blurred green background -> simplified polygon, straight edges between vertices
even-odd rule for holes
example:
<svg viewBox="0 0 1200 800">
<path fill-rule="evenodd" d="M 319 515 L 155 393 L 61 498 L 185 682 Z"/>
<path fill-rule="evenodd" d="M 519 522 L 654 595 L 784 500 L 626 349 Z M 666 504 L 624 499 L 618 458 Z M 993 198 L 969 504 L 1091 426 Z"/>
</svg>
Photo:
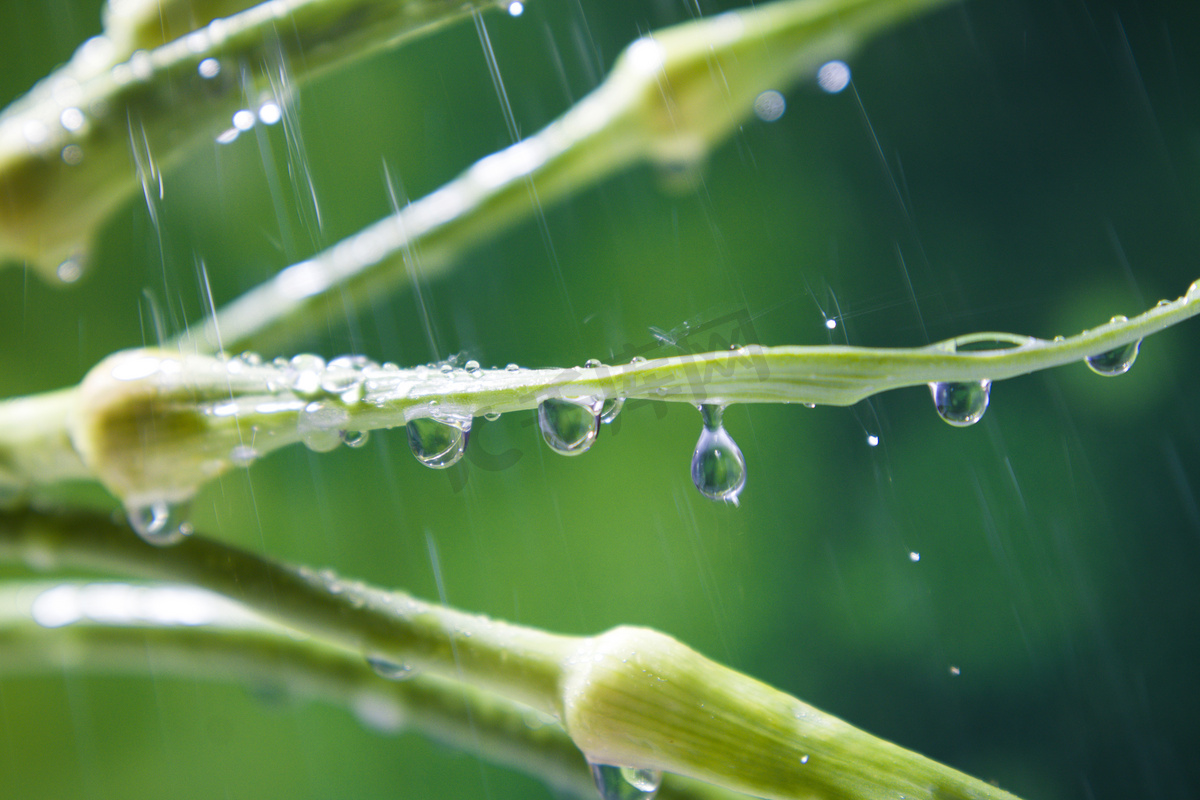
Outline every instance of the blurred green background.
<svg viewBox="0 0 1200 800">
<path fill-rule="evenodd" d="M 468 460 L 446 473 L 423 469 L 409 454 L 403 432 L 376 433 L 363 451 L 281 452 L 208 488 L 195 504 L 197 527 L 229 542 L 431 598 L 549 630 L 590 634 L 624 622 L 651 626 L 866 729 L 1030 798 L 1185 798 L 1200 794 L 1197 669 L 1200 664 L 1200 413 L 1200 324 L 1189 323 L 1150 339 L 1128 376 L 1104 380 L 1080 365 L 996 384 L 985 420 L 961 431 L 939 421 L 924 390 L 895 391 L 852 408 L 733 407 L 725 421 L 747 457 L 748 482 L 740 508 L 709 503 L 692 488 L 687 464 L 701 423 L 693 408 L 672 404 L 630 406 L 584 458 L 559 458 L 541 443 L 530 414 L 477 423 Z M 711 158 L 695 191 L 670 192 L 651 168 L 636 169 L 586 191 L 474 252 L 447 277 L 383 298 L 355 318 L 313 319 L 311 339 L 294 346 L 330 357 L 350 350 L 411 365 L 461 352 L 486 364 L 548 366 L 678 352 L 651 334 L 741 314 L 740 342 L 912 346 L 974 330 L 1063 335 L 1180 295 L 1200 270 L 1200 10 L 1194 0 L 968 0 L 893 31 L 850 59 L 853 86 L 833 96 L 808 83 L 786 91 L 788 110 L 777 123 L 751 122 Z M 204 264 L 218 304 L 389 212 L 386 167 L 403 198 L 418 198 L 511 141 L 475 25 L 468 22 L 308 84 L 290 107 L 303 133 L 303 160 L 290 156 L 281 125 L 204 149 L 166 177 L 156 228 L 141 198 L 113 215 L 86 282 L 63 291 L 18 266 L 0 270 L 0 397 L 71 385 L 108 352 L 156 340 L 154 312 L 172 333 L 206 311 L 197 264 Z M 414 736 L 375 734 L 344 709 L 299 702 L 265 703 L 243 687 L 175 679 L 62 673 L 0 677 L 0 796 L 7 798 L 549 798 L 541 783 Z M 644 31 L 736 5 L 699 0 L 531 0 L 521 18 L 492 12 L 485 23 L 519 131 L 532 134 L 595 86 L 623 46 Z M 17 97 L 100 28 L 97 0 L 43 0 L 0 4 L 0 102 Z M 518 456 L 502 470 L 489 455 Z"/>
</svg>

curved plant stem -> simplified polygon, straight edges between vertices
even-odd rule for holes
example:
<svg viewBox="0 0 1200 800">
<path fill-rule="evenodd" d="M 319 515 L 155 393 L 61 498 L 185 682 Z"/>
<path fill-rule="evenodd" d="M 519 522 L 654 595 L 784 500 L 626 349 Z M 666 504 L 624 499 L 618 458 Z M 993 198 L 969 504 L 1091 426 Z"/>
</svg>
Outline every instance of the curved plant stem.
<svg viewBox="0 0 1200 800">
<path fill-rule="evenodd" d="M 389 734 L 410 730 L 493 763 L 527 773 L 559 791 L 590 800 L 596 792 L 585 759 L 558 723 L 530 708 L 458 682 L 421 674 L 402 681 L 382 680 L 361 657 L 312 638 L 297 638 L 294 632 L 261 618 L 222 598 L 194 588 L 168 585 L 61 582 L 0 585 L 0 676 L 43 674 L 68 667 L 74 672 L 144 676 L 152 668 L 155 679 L 167 676 L 206 681 L 225 681 L 293 698 L 317 700 L 347 708 L 367 726 Z M 667 775 L 658 795 L 666 800 L 732 800 L 736 794 L 677 775 Z M 89 597 L 96 608 L 94 617 L 89 616 Z"/>
<path fill-rule="evenodd" d="M 162 191 L 162 172 L 203 142 L 211 142 L 226 129 L 238 133 L 231 118 L 241 108 L 255 113 L 263 102 L 286 108 L 296 83 L 499 3 L 492 0 L 275 0 L 241 10 L 239 0 L 215 0 L 191 9 L 171 1 L 161 18 L 158 3 L 131 3 L 132 16 L 108 14 L 109 31 L 86 42 L 69 62 L 0 114 L 0 266 L 7 259 L 25 260 L 53 280 L 78 280 L 96 232 L 111 213 L 141 188 L 149 202 Z M 212 22 L 190 31 L 193 12 Z M 173 32 L 187 35 L 164 42 Z M 212 17 L 235 10 L 227 19 Z"/>
<path fill-rule="evenodd" d="M 863 732 L 788 695 L 709 660 L 664 635 L 647 629 L 622 627 L 594 637 L 565 637 L 469 614 L 277 562 L 197 535 L 172 548 L 152 548 L 108 517 L 84 514 L 54 515 L 25 510 L 0 513 L 0 560 L 122 572 L 143 578 L 184 582 L 223 594 L 272 619 L 354 653 L 378 657 L 495 692 L 555 716 L 590 762 L 668 771 L 759 797 L 789 800 L 818 797 L 870 800 L 903 796 L 925 800 L 976 798 L 1012 800 L 1008 793 Z"/>
<path fill-rule="evenodd" d="M 179 338 L 184 350 L 280 350 L 321 313 L 343 317 L 347 310 L 420 275 L 430 277 L 444 270 L 469 249 L 557 201 L 636 163 L 649 160 L 678 173 L 693 169 L 751 115 L 755 100 L 763 90 L 785 88 L 833 58 L 846 56 L 873 35 L 950 0 L 788 0 L 674 26 L 635 41 L 622 54 L 603 84 L 540 132 L 483 159 L 443 187 L 308 260 L 294 264 Z"/>
<path fill-rule="evenodd" d="M 765 348 L 753 344 L 734 350 L 687 355 L 621 365 L 557 369 L 466 370 L 425 366 L 409 369 L 357 360 L 325 362 L 310 355 L 268 364 L 251 357 L 231 359 L 139 349 L 115 354 L 94 368 L 78 388 L 0 403 L 0 487 L 12 495 L 59 480 L 89 477 L 102 483 L 129 507 L 186 501 L 207 481 L 281 447 L 317 436 L 335 448 L 349 433 L 401 426 L 424 416 L 466 424 L 475 416 L 534 409 L 549 398 L 568 398 L 591 405 L 610 398 L 636 398 L 704 404 L 773 402 L 848 405 L 883 391 L 924 384 L 994 381 L 1071 363 L 1119 349 L 1200 313 L 1200 286 L 1194 284 L 1184 296 L 1129 319 L 1120 318 L 1074 336 L 1051 341 L 1004 333 L 977 333 L 919 348 L 877 348 L 829 346 Z"/>
</svg>

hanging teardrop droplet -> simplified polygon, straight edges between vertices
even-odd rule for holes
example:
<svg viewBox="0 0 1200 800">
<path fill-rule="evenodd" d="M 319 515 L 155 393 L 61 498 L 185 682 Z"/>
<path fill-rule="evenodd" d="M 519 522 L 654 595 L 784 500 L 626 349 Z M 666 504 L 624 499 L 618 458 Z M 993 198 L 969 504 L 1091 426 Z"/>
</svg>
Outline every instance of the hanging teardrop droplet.
<svg viewBox="0 0 1200 800">
<path fill-rule="evenodd" d="M 457 416 L 443 415 L 438 417 L 422 417 L 411 420 L 405 425 L 410 446 L 415 457 L 425 466 L 436 469 L 449 468 L 459 461 L 465 452 L 473 419 L 468 416 Z"/>
<path fill-rule="evenodd" d="M 984 379 L 976 382 L 966 382 L 956 383 L 952 382 L 930 383 L 929 386 L 937 412 L 941 418 L 949 424 L 958 427 L 964 427 L 975 424 L 981 419 L 989 404 L 991 380 Z"/>
<path fill-rule="evenodd" d="M 703 404 L 700 408 L 703 420 L 703 428 L 692 458 L 691 467 L 692 478 L 697 488 L 702 494 L 711 499 L 737 504 L 739 495 L 745 485 L 745 463 L 740 449 L 723 427 L 723 406 Z"/>
<path fill-rule="evenodd" d="M 169 546 L 177 544 L 193 532 L 192 525 L 186 521 L 187 504 L 172 504 L 163 500 L 141 505 L 126 506 L 127 517 L 131 527 L 147 543 L 157 546 Z"/>
<path fill-rule="evenodd" d="M 1087 357 L 1085 362 L 1089 369 L 1101 376 L 1110 377 L 1121 375 L 1129 371 L 1137 357 L 1142 339 L 1130 343 L 1096 355 Z"/>
<path fill-rule="evenodd" d="M 652 800 L 661 784 L 662 773 L 656 770 L 627 768 L 591 763 L 590 767 L 595 785 L 602 800 Z"/>
<path fill-rule="evenodd" d="M 595 440 L 598 430 L 602 402 L 594 398 L 585 397 L 581 398 L 548 398 L 540 403 L 538 410 L 538 422 L 545 441 L 551 448 L 562 455 L 575 456 L 587 451 Z"/>
<path fill-rule="evenodd" d="M 376 674 L 388 680 L 399 681 L 409 679 L 417 674 L 417 670 L 409 665 L 395 662 L 388 659 L 376 656 L 368 656 L 366 660 L 368 664 Z"/>
</svg>

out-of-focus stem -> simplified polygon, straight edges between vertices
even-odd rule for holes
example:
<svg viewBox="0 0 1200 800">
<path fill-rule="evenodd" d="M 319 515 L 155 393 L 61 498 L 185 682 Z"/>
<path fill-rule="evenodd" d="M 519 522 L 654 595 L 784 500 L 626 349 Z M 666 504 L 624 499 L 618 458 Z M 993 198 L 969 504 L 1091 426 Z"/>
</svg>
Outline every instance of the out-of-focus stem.
<svg viewBox="0 0 1200 800">
<path fill-rule="evenodd" d="M 110 13 L 110 31 L 83 44 L 71 60 L 0 114 L 0 262 L 25 260 L 53 281 L 79 278 L 95 235 L 109 215 L 140 189 L 150 197 L 159 192 L 162 172 L 201 144 L 234 127 L 233 115 L 241 109 L 255 115 L 264 102 L 286 107 L 293 84 L 497 4 L 494 0 L 273 0 L 240 11 L 238 0 L 211 0 L 197 8 L 198 18 L 173 1 L 161 21 L 144 2 L 124 13 Z M 238 11 L 187 32 L 188 21 Z M 182 37 L 165 42 L 164 30 L 183 31 Z"/>
</svg>

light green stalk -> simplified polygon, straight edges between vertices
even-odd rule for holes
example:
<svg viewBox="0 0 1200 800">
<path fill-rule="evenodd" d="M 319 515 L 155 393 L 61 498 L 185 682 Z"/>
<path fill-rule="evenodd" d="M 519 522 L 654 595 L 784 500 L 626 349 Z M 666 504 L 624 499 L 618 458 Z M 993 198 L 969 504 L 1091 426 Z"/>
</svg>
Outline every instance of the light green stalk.
<svg viewBox="0 0 1200 800">
<path fill-rule="evenodd" d="M 1078 335 L 1051 341 L 1003 333 L 978 333 L 919 348 L 875 348 L 842 346 L 776 347 L 745 346 L 736 350 L 673 357 L 621 365 L 574 368 L 493 370 L 382 366 L 365 361 L 325 362 L 312 356 L 265 364 L 252 357 L 223 358 L 155 350 L 134 350 L 115 354 L 94 367 L 78 388 L 0 403 L 0 485 L 11 495 L 56 481 L 89 477 L 100 482 L 131 508 L 189 500 L 207 481 L 279 448 L 303 441 L 318 449 L 331 449 L 352 433 L 401 426 L 424 416 L 463 423 L 476 416 L 535 409 L 548 398 L 586 399 L 591 405 L 607 399 L 628 398 L 714 404 L 770 402 L 849 405 L 879 392 L 923 384 L 995 381 L 1075 362 L 1128 345 L 1200 313 L 1200 281 L 1174 302 L 1164 301 L 1134 319 L 1119 318 Z"/>
<path fill-rule="evenodd" d="M 168 676 L 190 680 L 235 682 L 252 689 L 286 693 L 290 698 L 319 700 L 346 708 L 367 725 L 390 735 L 407 729 L 497 764 L 532 775 L 556 790 L 591 800 L 596 792 L 585 759 L 558 723 L 533 709 L 452 680 L 422 674 L 403 680 L 382 680 L 361 656 L 275 624 L 217 595 L 188 586 L 59 582 L 0 585 L 0 676 L 42 674 L 69 668 L 74 672 L 144 676 L 151 667 L 156 679 Z M 733 800 L 733 793 L 675 775 L 666 776 L 658 795 L 663 800 Z"/>
<path fill-rule="evenodd" d="M 308 321 L 326 313 L 341 314 L 420 275 L 430 277 L 443 271 L 473 247 L 537 213 L 545 207 L 638 162 L 650 161 L 675 170 L 692 168 L 750 117 L 756 98 L 765 90 L 786 88 L 834 58 L 846 56 L 877 33 L 950 0 L 788 0 L 674 26 L 635 41 L 621 55 L 603 84 L 540 132 L 483 159 L 443 187 L 312 258 L 292 266 L 222 309 L 215 317 L 182 336 L 183 347 L 200 351 L 256 349 L 270 351 L 284 350 Z"/>
<path fill-rule="evenodd" d="M 494 0 L 272 0 L 242 11 L 238 0 L 212 0 L 192 9 L 170 1 L 165 18 L 157 18 L 153 2 L 120 3 L 109 17 L 109 31 L 83 44 L 69 62 L 0 114 L 0 265 L 13 259 L 26 261 L 52 280 L 78 279 L 95 235 L 109 215 L 140 189 L 151 204 L 161 190 L 162 172 L 204 142 L 232 127 L 232 115 L 243 108 L 255 113 L 265 101 L 286 108 L 295 83 L 497 4 Z M 210 20 L 205 26 L 189 31 L 191 23 Z M 211 17 L 237 10 L 228 19 Z"/>
<path fill-rule="evenodd" d="M 181 581 L 221 593 L 274 620 L 357 654 L 376 656 L 492 691 L 557 717 L 576 746 L 591 762 L 667 771 L 759 797 L 780 800 L 913 798 L 917 800 L 1012 800 L 1011 794 L 861 731 L 782 692 L 707 659 L 665 635 L 643 628 L 620 627 L 595 637 L 563 637 L 462 612 L 277 562 L 197 535 L 167 550 L 149 547 L 109 518 L 98 515 L 60 516 L 20 510 L 0 513 L 0 560 L 123 572 L 147 579 Z"/>
</svg>

